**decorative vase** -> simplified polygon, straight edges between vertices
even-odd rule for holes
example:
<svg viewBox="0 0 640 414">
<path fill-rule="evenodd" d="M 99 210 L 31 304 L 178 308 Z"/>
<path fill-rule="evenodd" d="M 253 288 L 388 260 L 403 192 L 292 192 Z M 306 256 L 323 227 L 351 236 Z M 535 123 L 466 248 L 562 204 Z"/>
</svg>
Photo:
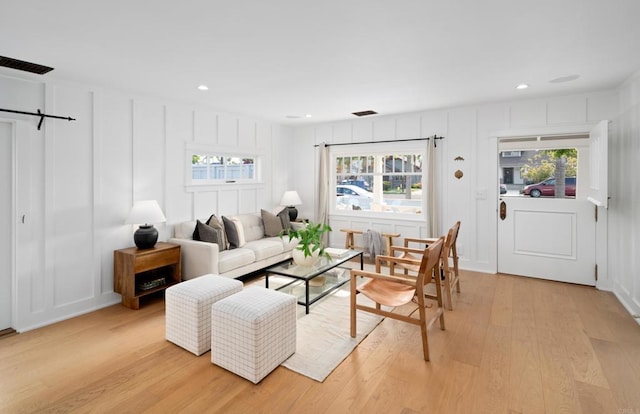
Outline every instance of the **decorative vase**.
<svg viewBox="0 0 640 414">
<path fill-rule="evenodd" d="M 317 263 L 319 259 L 319 250 L 312 251 L 312 255 L 305 257 L 304 252 L 295 248 L 294 248 L 292 252 L 292 256 L 293 260 L 297 265 L 305 267 L 310 267 Z"/>
<path fill-rule="evenodd" d="M 146 224 L 144 225 L 140 225 L 134 234 L 134 242 L 139 249 L 148 249 L 154 247 L 157 241 L 158 237 L 158 230 L 152 225 Z"/>
</svg>

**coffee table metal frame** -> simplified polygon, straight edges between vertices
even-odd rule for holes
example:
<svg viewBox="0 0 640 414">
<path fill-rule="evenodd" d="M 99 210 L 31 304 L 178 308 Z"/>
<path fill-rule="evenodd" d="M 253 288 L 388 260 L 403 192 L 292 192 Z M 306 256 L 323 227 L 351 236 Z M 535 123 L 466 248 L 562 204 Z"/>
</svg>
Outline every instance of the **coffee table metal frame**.
<svg viewBox="0 0 640 414">
<path fill-rule="evenodd" d="M 339 281 L 333 285 L 330 285 L 327 289 L 323 290 L 314 298 L 310 300 L 310 281 L 332 269 L 336 268 L 348 261 L 359 256 L 360 260 L 360 270 L 363 270 L 363 251 L 351 250 L 342 257 L 334 257 L 331 261 L 322 257 L 316 265 L 308 267 L 303 267 L 295 264 L 292 260 L 285 263 L 272 266 L 266 269 L 265 283 L 265 287 L 269 289 L 269 276 L 270 274 L 288 277 L 295 280 L 275 289 L 281 290 L 294 284 L 304 282 L 305 288 L 305 301 L 298 300 L 298 304 L 305 306 L 305 313 L 308 314 L 310 305 L 321 299 L 342 286 L 350 280 L 349 276 Z"/>
</svg>

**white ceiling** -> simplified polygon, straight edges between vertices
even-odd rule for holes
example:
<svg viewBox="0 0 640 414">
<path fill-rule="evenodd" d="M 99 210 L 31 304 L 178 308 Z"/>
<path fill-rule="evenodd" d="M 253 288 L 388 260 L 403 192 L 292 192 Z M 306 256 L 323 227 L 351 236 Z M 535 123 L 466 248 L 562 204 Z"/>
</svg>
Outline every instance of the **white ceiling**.
<svg viewBox="0 0 640 414">
<path fill-rule="evenodd" d="M 372 109 L 383 115 L 484 102 L 600 90 L 615 87 L 640 68 L 640 1 L 636 0 L 306 0 L 102 0 L 13 0 L 0 2 L 0 55 L 54 67 L 44 78 L 61 79 L 115 88 L 153 96 L 209 105 L 217 109 L 236 112 L 286 124 L 302 124 L 354 118 L 351 112 Z M 580 74 L 576 81 L 550 84 L 551 79 Z M 3 67 L 0 73 L 16 76 L 37 77 Z M 528 83 L 531 88 L 518 92 L 516 84 Z M 199 84 L 209 85 L 207 93 L 196 89 Z"/>
</svg>

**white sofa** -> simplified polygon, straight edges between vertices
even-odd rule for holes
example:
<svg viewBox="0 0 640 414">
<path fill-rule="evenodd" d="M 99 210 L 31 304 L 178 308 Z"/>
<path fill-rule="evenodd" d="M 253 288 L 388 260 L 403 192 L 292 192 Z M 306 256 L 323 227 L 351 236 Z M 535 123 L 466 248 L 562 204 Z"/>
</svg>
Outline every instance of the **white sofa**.
<svg viewBox="0 0 640 414">
<path fill-rule="evenodd" d="M 251 213 L 231 216 L 227 217 L 231 219 L 237 218 L 243 225 L 245 245 L 234 249 L 219 251 L 218 244 L 193 240 L 193 233 L 196 226 L 196 221 L 181 222 L 174 226 L 174 237 L 169 239 L 168 243 L 180 244 L 182 255 L 182 279 L 187 280 L 207 274 L 214 274 L 233 278 L 237 278 L 291 258 L 292 250 L 298 244 L 295 239 L 290 242 L 288 237 L 265 237 L 264 225 L 260 213 Z M 304 225 L 300 223 L 290 223 L 294 226 Z M 207 218 L 199 221 L 206 222 Z"/>
</svg>

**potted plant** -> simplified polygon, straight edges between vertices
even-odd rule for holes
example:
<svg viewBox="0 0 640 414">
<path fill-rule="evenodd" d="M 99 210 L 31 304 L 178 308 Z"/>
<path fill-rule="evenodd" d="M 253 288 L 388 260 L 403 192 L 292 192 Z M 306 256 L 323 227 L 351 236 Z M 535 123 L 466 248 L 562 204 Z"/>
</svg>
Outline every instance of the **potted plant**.
<svg viewBox="0 0 640 414">
<path fill-rule="evenodd" d="M 325 224 L 316 224 L 309 222 L 304 227 L 296 229 L 291 229 L 288 231 L 289 241 L 291 241 L 295 238 L 299 241 L 293 252 L 293 258 L 296 263 L 302 266 L 311 266 L 317 262 L 318 258 L 323 256 L 331 260 L 331 256 L 325 251 L 325 247 L 322 241 L 322 236 L 324 233 L 332 230 L 330 226 Z M 283 238 L 286 233 L 282 232 L 279 237 Z"/>
</svg>

